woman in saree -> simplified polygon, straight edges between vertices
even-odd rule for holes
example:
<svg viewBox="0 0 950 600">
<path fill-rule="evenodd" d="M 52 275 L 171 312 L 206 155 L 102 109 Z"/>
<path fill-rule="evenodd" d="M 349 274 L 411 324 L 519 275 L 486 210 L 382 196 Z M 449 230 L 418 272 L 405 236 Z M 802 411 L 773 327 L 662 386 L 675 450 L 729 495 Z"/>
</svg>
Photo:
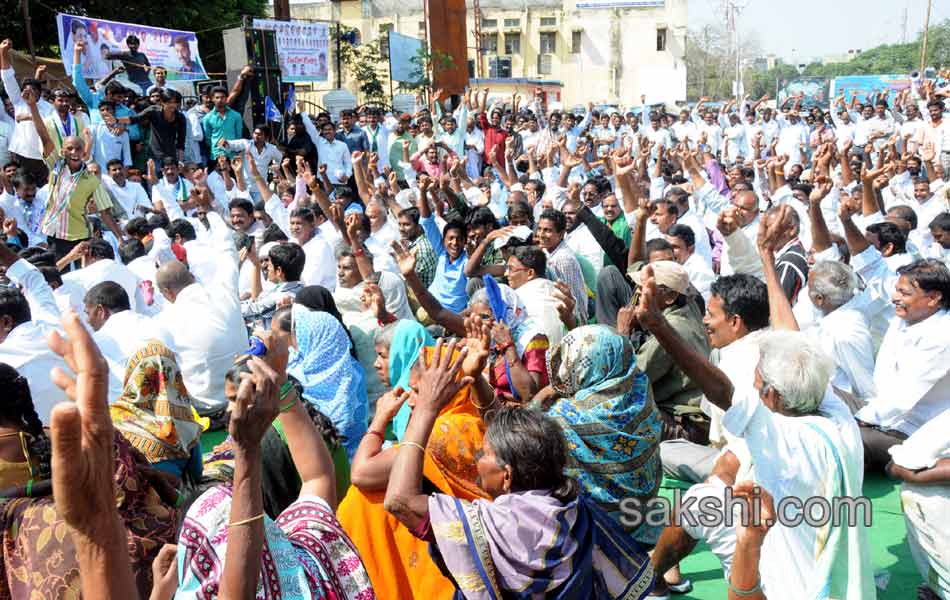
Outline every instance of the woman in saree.
<svg viewBox="0 0 950 600">
<path fill-rule="evenodd" d="M 376 364 L 380 378 L 394 389 L 380 399 L 372 422 L 353 461 L 351 477 L 353 483 L 338 510 L 338 518 L 359 551 L 379 598 L 440 600 L 453 598 L 454 590 L 451 581 L 442 574 L 429 555 L 426 543 L 415 537 L 383 508 L 383 499 L 398 446 L 383 448 L 386 428 L 401 410 L 405 410 L 405 423 L 394 423 L 395 437 L 402 438 L 414 403 L 417 366 L 432 361 L 434 340 L 418 322 L 403 320 L 385 327 L 377 337 L 378 358 Z M 484 428 L 481 417 L 472 400 L 472 385 L 459 390 L 440 412 L 430 440 L 423 470 L 427 488 L 469 500 L 486 497 L 476 482 L 475 455 L 481 449 Z M 480 366 L 468 367 L 478 372 Z"/>
<path fill-rule="evenodd" d="M 232 485 L 217 486 L 203 493 L 187 510 L 176 551 L 177 560 L 167 561 L 160 588 L 153 592 L 153 598 L 201 599 L 218 597 L 270 599 L 329 598 L 341 600 L 371 600 L 376 597 L 357 551 L 335 517 L 336 497 L 333 463 L 329 453 L 286 372 L 288 340 L 271 332 L 261 336 L 267 348 L 266 362 L 255 355 L 246 361 L 251 375 L 242 377 L 230 413 L 229 431 L 234 447 L 234 475 Z M 280 423 L 301 481 L 299 496 L 273 521 L 265 514 L 262 488 L 261 440 L 276 420 Z"/>
<path fill-rule="evenodd" d="M 1 429 L 15 434 L 8 438 L 16 444 L 10 449 L 13 455 L 2 450 L 2 498 L 0 502 L 0 531 L 3 553 L 0 563 L 0 598 L 67 598 L 80 596 L 79 566 L 76 549 L 66 524 L 57 510 L 52 496 L 50 443 L 36 415 L 27 380 L 6 364 L 0 364 L 0 387 L 4 392 Z M 147 597 L 151 587 L 151 564 L 161 545 L 174 539 L 177 521 L 176 489 L 122 436 L 115 432 L 113 445 L 116 462 L 114 469 L 115 503 L 127 537 L 129 555 L 135 581 L 142 597 Z M 14 461 L 15 449 L 26 457 Z"/>
<path fill-rule="evenodd" d="M 548 355 L 550 386 L 537 395 L 534 401 L 563 428 L 570 450 L 568 471 L 602 509 L 616 519 L 620 518 L 620 502 L 625 499 L 637 499 L 642 507 L 657 494 L 662 476 L 659 449 L 662 426 L 657 409 L 650 395 L 647 376 L 637 368 L 635 353 L 629 340 L 603 325 L 579 327 L 568 333 Z M 643 523 L 631 531 L 636 541 L 651 545 L 655 543 L 660 530 Z"/>
<path fill-rule="evenodd" d="M 303 397 L 330 419 L 343 437 L 348 457 L 352 459 L 366 429 L 367 417 L 367 398 L 363 368 L 351 353 L 351 343 L 345 328 L 336 318 L 325 312 L 310 310 L 299 304 L 294 304 L 292 311 L 292 340 L 295 346 L 291 349 L 288 373 L 303 385 Z"/>
<path fill-rule="evenodd" d="M 173 352 L 158 340 L 150 340 L 129 358 L 121 396 L 110 407 L 110 415 L 116 429 L 159 470 L 170 473 L 180 478 L 187 474 L 194 482 L 200 479 L 202 470 L 201 427 L 195 419 L 192 399 L 185 387 L 181 371 Z"/>
<path fill-rule="evenodd" d="M 579 491 L 577 482 L 566 475 L 567 455 L 565 440 L 557 423 L 540 413 L 517 407 L 504 407 L 492 412 L 477 466 L 480 481 L 492 500 L 466 500 L 446 494 L 425 492 L 422 477 L 429 439 L 443 405 L 460 388 L 469 384 L 471 377 L 460 378 L 463 357 L 453 357 L 454 341 L 445 354 L 437 346 L 434 359 L 421 374 L 416 404 L 402 444 L 398 449 L 385 499 L 385 508 L 416 536 L 431 543 L 434 558 L 452 580 L 457 592 L 455 597 L 470 600 L 494 600 L 503 598 L 548 599 L 643 599 L 653 590 L 654 573 L 648 557 L 616 522 Z"/>
</svg>

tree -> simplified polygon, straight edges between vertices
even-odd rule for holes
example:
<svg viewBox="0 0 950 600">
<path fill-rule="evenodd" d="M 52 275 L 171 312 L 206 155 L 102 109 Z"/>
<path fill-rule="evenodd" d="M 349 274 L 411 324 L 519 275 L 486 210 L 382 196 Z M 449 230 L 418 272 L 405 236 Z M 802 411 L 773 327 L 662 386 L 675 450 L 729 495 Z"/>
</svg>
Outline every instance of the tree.
<svg viewBox="0 0 950 600">
<path fill-rule="evenodd" d="M 352 42 L 354 29 L 341 25 L 333 30 L 333 41 L 339 49 L 339 55 L 341 67 L 356 83 L 358 92 L 363 103 L 377 102 L 384 103 L 387 97 L 380 71 L 382 65 L 386 59 L 383 55 L 380 48 L 380 38 L 370 43 L 364 44 Z"/>
<path fill-rule="evenodd" d="M 414 80 L 399 83 L 399 91 L 421 94 L 431 92 L 432 82 L 429 76 L 430 73 L 437 73 L 445 69 L 449 69 L 455 67 L 451 56 L 440 50 L 436 49 L 435 53 L 431 54 L 426 44 L 422 44 L 417 53 L 411 60 L 415 68 L 414 72 L 417 76 Z"/>
<path fill-rule="evenodd" d="M 129 2 L 122 0 L 47 0 L 42 3 L 30 1 L 30 12 L 35 50 L 40 56 L 60 57 L 55 13 L 61 12 L 94 18 L 120 20 L 142 25 L 197 32 L 202 63 L 209 72 L 224 72 L 225 64 L 222 29 L 239 26 L 243 16 L 264 16 L 268 0 L 204 0 L 197 2 L 190 0 L 163 0 L 159 2 L 142 2 L 130 7 Z M 28 48 L 25 28 L 19 7 L 19 2 L 8 2 L 9 10 L 0 11 L 0 31 L 11 38 L 16 49 L 27 52 Z"/>
<path fill-rule="evenodd" d="M 732 34 L 721 25 L 706 25 L 700 29 L 688 31 L 686 48 L 687 82 L 687 97 L 694 99 L 704 96 L 723 98 L 732 95 L 732 82 L 735 78 L 735 54 Z M 761 55 L 760 43 L 756 35 L 743 31 L 740 36 L 740 57 L 750 58 Z"/>
</svg>

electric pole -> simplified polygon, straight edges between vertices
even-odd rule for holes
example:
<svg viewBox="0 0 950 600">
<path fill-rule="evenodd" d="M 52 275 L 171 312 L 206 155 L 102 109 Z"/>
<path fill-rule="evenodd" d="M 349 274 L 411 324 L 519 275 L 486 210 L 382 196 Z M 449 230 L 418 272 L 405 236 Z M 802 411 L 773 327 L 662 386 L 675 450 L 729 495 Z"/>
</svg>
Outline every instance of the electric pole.
<svg viewBox="0 0 950 600">
<path fill-rule="evenodd" d="M 474 0 L 473 4 L 474 22 L 475 51 L 476 55 L 475 67 L 475 77 L 479 78 L 483 78 L 483 62 L 482 49 L 481 26 L 481 13 L 479 0 Z"/>
<path fill-rule="evenodd" d="M 929 25 L 932 7 L 932 0 L 928 0 L 922 43 L 920 66 L 920 73 L 922 78 L 926 67 L 927 49 L 928 43 Z"/>
<path fill-rule="evenodd" d="M 744 4 L 740 6 L 738 0 L 724 0 L 724 12 L 726 16 L 726 22 L 727 30 L 731 33 L 734 46 L 735 58 L 735 68 L 734 95 L 737 97 L 741 96 L 742 84 L 740 38 L 738 19 L 740 12 L 746 8 Z"/>
</svg>

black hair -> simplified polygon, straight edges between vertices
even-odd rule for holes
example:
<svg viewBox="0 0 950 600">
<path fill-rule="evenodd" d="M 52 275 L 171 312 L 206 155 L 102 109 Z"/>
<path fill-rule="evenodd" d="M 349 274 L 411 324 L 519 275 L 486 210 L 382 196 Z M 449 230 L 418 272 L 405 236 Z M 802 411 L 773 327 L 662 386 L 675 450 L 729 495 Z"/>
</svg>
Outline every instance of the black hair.
<svg viewBox="0 0 950 600">
<path fill-rule="evenodd" d="M 315 215 L 313 211 L 310 207 L 305 207 L 301 208 L 298 208 L 292 211 L 289 218 L 298 218 L 303 220 L 311 224 L 315 224 Z"/>
<path fill-rule="evenodd" d="M 163 229 L 167 230 L 170 225 L 168 217 L 163 213 L 152 213 L 147 218 L 148 225 L 153 229 Z"/>
<path fill-rule="evenodd" d="M 261 237 L 261 245 L 271 242 L 277 242 L 286 241 L 289 239 L 276 223 L 272 223 L 263 230 Z"/>
<path fill-rule="evenodd" d="M 491 230 L 497 229 L 498 225 L 497 220 L 491 210 L 486 207 L 480 207 L 470 214 L 467 221 L 470 228 L 481 227 L 485 227 Z"/>
<path fill-rule="evenodd" d="M 91 239 L 89 243 L 88 255 L 93 258 L 98 259 L 115 259 L 115 253 L 110 243 L 102 239 Z"/>
<path fill-rule="evenodd" d="M 524 201 L 518 200 L 513 202 L 509 205 L 507 214 L 509 223 L 512 219 L 512 217 L 520 215 L 522 216 L 526 216 L 532 227 L 534 222 L 532 208 Z"/>
<path fill-rule="evenodd" d="M 178 235 L 185 241 L 191 241 L 197 239 L 196 231 L 192 223 L 185 219 L 176 219 L 169 224 L 167 228 L 167 233 L 173 242 Z"/>
<path fill-rule="evenodd" d="M 133 238 L 122 243 L 119 248 L 119 255 L 121 262 L 125 265 L 127 265 L 134 260 L 143 256 L 146 256 L 145 248 L 141 241 Z"/>
<path fill-rule="evenodd" d="M 695 246 L 695 233 L 689 226 L 681 224 L 675 224 L 668 230 L 667 235 L 682 240 L 686 247 L 691 247 Z"/>
<path fill-rule="evenodd" d="M 162 161 L 162 168 L 171 166 L 178 167 L 178 162 L 174 157 L 166 156 Z"/>
<path fill-rule="evenodd" d="M 546 186 L 544 182 L 538 179 L 531 179 L 526 183 L 531 183 L 535 185 L 536 194 L 539 199 L 544 196 L 546 190 Z"/>
<path fill-rule="evenodd" d="M 893 245 L 895 254 L 902 254 L 906 252 L 906 245 L 907 237 L 901 229 L 894 223 L 887 221 L 881 221 L 883 222 L 873 223 L 866 228 L 867 232 L 877 235 L 881 246 L 883 247 L 889 244 Z"/>
<path fill-rule="evenodd" d="M 52 288 L 61 286 L 63 282 L 59 270 L 54 266 L 42 266 L 37 268 L 43 276 L 47 283 Z"/>
<path fill-rule="evenodd" d="M 100 111 L 104 108 L 109 108 L 114 114 L 116 110 L 116 103 L 112 101 L 107 100 L 103 100 L 99 103 L 98 108 Z"/>
<path fill-rule="evenodd" d="M 485 441 L 492 447 L 499 468 L 511 467 L 511 493 L 535 490 L 545 490 L 562 503 L 570 502 L 576 498 L 580 490 L 579 484 L 565 473 L 568 460 L 568 453 L 562 429 L 554 420 L 540 412 L 518 407 L 504 407 L 489 413 Z"/>
<path fill-rule="evenodd" d="M 127 292 L 118 284 L 112 281 L 103 281 L 91 287 L 84 297 L 84 305 L 94 307 L 100 305 L 112 312 L 117 312 L 131 309 L 129 298 Z"/>
<path fill-rule="evenodd" d="M 416 225 L 418 225 L 420 221 L 420 216 L 419 209 L 415 207 L 408 207 L 408 208 L 401 210 L 398 215 L 401 218 L 406 218 L 413 222 Z"/>
<path fill-rule="evenodd" d="M 214 86 L 209 90 L 209 95 L 213 97 L 216 93 L 223 93 L 226 97 L 228 94 L 228 89 L 223 86 Z"/>
<path fill-rule="evenodd" d="M 646 254 L 648 258 L 653 252 L 673 251 L 673 247 L 665 238 L 655 238 L 646 242 Z"/>
<path fill-rule="evenodd" d="M 468 227 L 465 222 L 458 220 L 454 220 L 447 223 L 443 228 L 442 234 L 444 239 L 450 231 L 456 230 L 460 232 L 461 239 L 466 241 L 468 232 Z"/>
<path fill-rule="evenodd" d="M 250 216 L 253 216 L 254 211 L 254 207 L 253 203 L 249 200 L 244 198 L 235 198 L 229 202 L 228 206 L 228 210 L 230 211 L 236 208 L 242 210 Z"/>
<path fill-rule="evenodd" d="M 33 174 L 19 169 L 13 176 L 11 180 L 14 189 L 19 189 L 25 186 L 31 185 L 36 186 L 37 184 L 37 179 Z"/>
<path fill-rule="evenodd" d="M 888 215 L 892 215 L 903 220 L 906 220 L 910 225 L 912 230 L 917 229 L 918 221 L 916 213 L 910 206 L 904 205 L 896 205 L 888 209 L 886 213 Z"/>
<path fill-rule="evenodd" d="M 51 444 L 35 408 L 27 379 L 11 366 L 0 362 L 0 389 L 5 390 L 2 414 L 0 414 L 0 422 L 10 425 L 27 434 L 29 439 L 27 446 L 31 461 L 37 465 L 37 470 L 35 480 L 39 481 L 51 478 Z"/>
<path fill-rule="evenodd" d="M 512 255 L 523 264 L 534 271 L 537 278 L 542 278 L 546 277 L 547 258 L 543 250 L 536 246 L 531 245 L 529 246 L 521 246 L 517 247 L 512 251 Z"/>
<path fill-rule="evenodd" d="M 716 296 L 720 298 L 723 304 L 723 308 L 727 315 L 739 316 L 749 331 L 755 331 L 767 327 L 769 323 L 769 308 L 767 287 L 762 281 L 746 273 L 721 277 L 712 283 L 711 290 L 711 296 Z"/>
<path fill-rule="evenodd" d="M 254 130 L 260 130 L 264 134 L 265 138 L 269 138 L 271 134 L 270 127 L 266 124 L 262 123 L 254 124 Z"/>
<path fill-rule="evenodd" d="M 125 224 L 125 232 L 131 236 L 145 236 L 151 233 L 152 229 L 147 219 L 138 215 L 137 217 L 133 217 Z"/>
<path fill-rule="evenodd" d="M 543 219 L 551 221 L 554 225 L 555 230 L 559 233 L 563 233 L 566 229 L 566 217 L 561 211 L 551 208 L 546 208 L 541 213 L 538 219 L 539 221 Z"/>
<path fill-rule="evenodd" d="M 271 248 L 268 254 L 271 263 L 275 270 L 279 268 L 283 272 L 287 282 L 299 281 L 306 259 L 305 253 L 301 247 L 294 243 L 289 243 L 285 244 L 279 244 Z"/>
<path fill-rule="evenodd" d="M 55 267 L 57 260 L 55 255 L 51 252 L 45 249 L 37 247 L 22 248 L 18 253 L 18 257 L 26 260 L 36 267 L 41 267 L 46 266 Z"/>
<path fill-rule="evenodd" d="M 161 96 L 161 102 L 165 103 L 172 102 L 176 103 L 181 104 L 182 100 L 181 94 L 175 90 L 169 89 L 162 91 Z"/>
<path fill-rule="evenodd" d="M 922 259 L 903 266 L 897 269 L 898 275 L 905 276 L 913 284 L 925 292 L 935 291 L 941 293 L 941 308 L 950 310 L 950 271 L 943 263 L 936 259 Z"/>
<path fill-rule="evenodd" d="M 681 203 L 688 203 L 689 193 L 678 187 L 671 187 L 666 193 L 663 198 L 666 202 L 675 206 Z"/>
<path fill-rule="evenodd" d="M 14 327 L 31 320 L 31 313 L 28 301 L 19 289 L 7 287 L 0 287 L 0 316 L 9 316 L 13 321 Z"/>
<path fill-rule="evenodd" d="M 931 229 L 939 229 L 943 231 L 950 231 L 950 212 L 944 212 L 937 215 L 930 223 L 928 227 Z"/>
<path fill-rule="evenodd" d="M 114 165 L 119 165 L 120 167 L 124 165 L 123 161 L 119 159 L 111 159 L 106 163 L 107 170 L 113 166 Z"/>
</svg>

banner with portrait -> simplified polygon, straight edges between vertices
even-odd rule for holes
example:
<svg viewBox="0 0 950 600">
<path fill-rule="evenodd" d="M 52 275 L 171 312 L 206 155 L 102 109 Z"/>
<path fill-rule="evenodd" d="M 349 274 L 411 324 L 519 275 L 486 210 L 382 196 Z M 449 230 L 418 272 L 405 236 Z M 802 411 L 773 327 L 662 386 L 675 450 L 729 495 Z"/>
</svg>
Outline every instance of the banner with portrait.
<svg viewBox="0 0 950 600">
<path fill-rule="evenodd" d="M 281 69 L 282 80 L 288 82 L 299 82 L 328 81 L 329 45 L 329 31 L 328 24 L 295 20 L 254 19 L 252 27 L 256 29 L 274 31 L 279 62 Z"/>
<path fill-rule="evenodd" d="M 789 98 L 794 98 L 803 93 L 804 98 L 801 104 L 803 108 L 816 106 L 821 107 L 827 107 L 829 103 L 828 90 L 829 80 L 824 77 L 798 77 L 790 79 L 780 80 L 776 98 L 779 107 Z"/>
<path fill-rule="evenodd" d="M 82 58 L 83 76 L 88 79 L 101 79 L 123 61 L 106 58 L 111 53 L 128 52 L 126 38 L 132 34 L 140 40 L 139 52 L 144 53 L 151 67 L 165 67 L 168 81 L 185 80 L 204 80 L 208 78 L 199 55 L 197 39 L 194 32 L 174 30 L 60 13 L 57 17 L 59 44 L 66 73 L 71 75 L 74 50 L 76 43 L 83 42 L 85 47 Z"/>
<path fill-rule="evenodd" d="M 835 78 L 832 83 L 832 96 L 835 97 L 842 94 L 846 94 L 846 101 L 850 102 L 851 98 L 856 95 L 859 102 L 867 102 L 872 96 L 876 98 L 879 94 L 886 93 L 889 105 L 893 102 L 898 92 L 911 86 L 911 79 L 909 75 L 869 75 L 865 76 L 845 76 Z"/>
</svg>

